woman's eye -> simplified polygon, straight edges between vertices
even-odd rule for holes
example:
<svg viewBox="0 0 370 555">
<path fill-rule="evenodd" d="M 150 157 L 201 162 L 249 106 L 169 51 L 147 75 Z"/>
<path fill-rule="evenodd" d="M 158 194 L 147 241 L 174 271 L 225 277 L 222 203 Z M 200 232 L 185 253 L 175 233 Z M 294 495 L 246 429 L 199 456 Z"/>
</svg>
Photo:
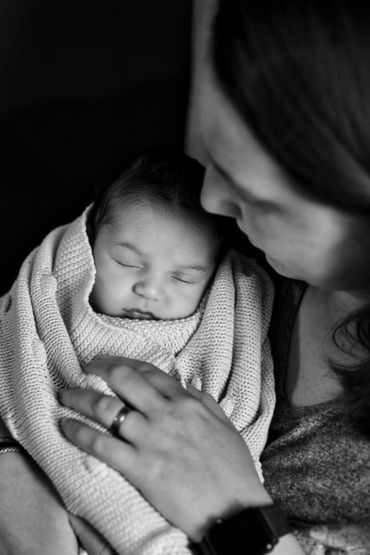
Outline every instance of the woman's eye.
<svg viewBox="0 0 370 555">
<path fill-rule="evenodd" d="M 276 211 L 276 206 L 271 203 L 265 201 L 249 200 L 243 199 L 244 204 L 248 206 L 250 208 L 255 211 L 257 211 L 262 214 L 268 214 L 273 212 Z"/>
</svg>

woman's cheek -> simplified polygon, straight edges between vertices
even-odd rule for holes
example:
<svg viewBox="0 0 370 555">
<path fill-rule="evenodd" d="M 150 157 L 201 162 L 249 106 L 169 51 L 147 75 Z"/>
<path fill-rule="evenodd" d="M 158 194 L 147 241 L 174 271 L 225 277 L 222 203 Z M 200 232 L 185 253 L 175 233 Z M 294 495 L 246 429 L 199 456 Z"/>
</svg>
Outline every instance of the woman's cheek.
<svg viewBox="0 0 370 555">
<path fill-rule="evenodd" d="M 237 221 L 238 226 L 241 230 L 248 238 L 251 243 L 258 249 L 265 250 L 264 246 L 268 242 L 269 236 L 268 229 L 265 229 L 263 222 L 262 222 L 254 216 L 246 215 L 243 214 L 243 218 Z"/>
</svg>

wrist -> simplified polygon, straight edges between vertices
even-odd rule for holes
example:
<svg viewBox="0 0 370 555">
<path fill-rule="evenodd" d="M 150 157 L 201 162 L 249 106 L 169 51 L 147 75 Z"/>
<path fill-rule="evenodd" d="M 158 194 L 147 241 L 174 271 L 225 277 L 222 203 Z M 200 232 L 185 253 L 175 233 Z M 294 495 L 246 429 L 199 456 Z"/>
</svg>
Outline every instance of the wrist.
<svg viewBox="0 0 370 555">
<path fill-rule="evenodd" d="M 259 486 L 254 488 L 251 487 L 245 494 L 240 490 L 237 495 L 234 495 L 232 499 L 223 500 L 222 505 L 215 500 L 212 504 L 212 513 L 208 513 L 206 516 L 202 515 L 192 527 L 190 534 L 188 528 L 188 535 L 193 542 L 200 542 L 201 540 L 215 524 L 221 520 L 224 521 L 243 511 L 247 508 L 271 505 L 273 501 L 271 497 L 263 487 L 260 481 Z M 193 514 L 194 518 L 197 515 Z"/>
<path fill-rule="evenodd" d="M 290 532 L 289 526 L 282 511 L 278 505 L 273 503 L 266 504 L 268 505 L 249 507 L 244 509 L 226 518 L 219 518 L 209 528 L 202 538 L 200 542 L 193 544 L 196 552 L 200 555 L 227 555 L 231 552 L 235 555 L 248 553 L 250 555 L 263 555 L 271 551 L 278 542 L 280 538 Z"/>
</svg>

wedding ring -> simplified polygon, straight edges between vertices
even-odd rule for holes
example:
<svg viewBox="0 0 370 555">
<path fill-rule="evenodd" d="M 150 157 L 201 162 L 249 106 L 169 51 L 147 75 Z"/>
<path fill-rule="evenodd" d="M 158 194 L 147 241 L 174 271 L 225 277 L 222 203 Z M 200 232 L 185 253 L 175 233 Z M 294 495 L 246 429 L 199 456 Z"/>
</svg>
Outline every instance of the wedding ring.
<svg viewBox="0 0 370 555">
<path fill-rule="evenodd" d="M 118 437 L 119 437 L 119 433 L 120 427 L 123 423 L 125 420 L 130 409 L 125 405 L 123 405 L 119 410 L 116 415 L 112 423 L 109 428 L 109 430 L 112 434 L 113 436 Z"/>
</svg>

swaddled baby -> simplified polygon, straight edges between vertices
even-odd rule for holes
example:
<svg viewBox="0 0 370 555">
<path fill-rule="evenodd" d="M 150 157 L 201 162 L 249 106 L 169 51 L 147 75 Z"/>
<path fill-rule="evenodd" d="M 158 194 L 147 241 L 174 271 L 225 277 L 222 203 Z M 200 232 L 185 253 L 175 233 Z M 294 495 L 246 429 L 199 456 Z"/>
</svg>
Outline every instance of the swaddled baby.
<svg viewBox="0 0 370 555">
<path fill-rule="evenodd" d="M 84 374 L 82 369 L 85 364 L 104 356 L 120 356 L 147 361 L 173 376 L 210 394 L 217 400 L 248 444 L 257 466 L 265 442 L 274 406 L 274 387 L 272 365 L 267 334 L 272 304 L 272 289 L 269 279 L 254 261 L 232 251 L 225 251 L 223 220 L 204 211 L 199 203 L 204 168 L 186 155 L 170 156 L 140 156 L 132 160 L 114 183 L 102 190 L 94 204 L 72 223 L 52 231 L 26 260 L 12 289 L 0 302 L 0 412 L 11 434 L 29 453 L 54 483 L 69 511 L 84 518 L 103 534 L 118 553 L 144 555 L 189 553 L 186 536 L 166 522 L 121 475 L 69 443 L 60 431 L 59 419 L 72 413 L 58 404 L 56 392 L 67 387 L 82 386 L 113 394 L 97 376 Z"/>
<path fill-rule="evenodd" d="M 207 213 L 201 208 L 199 196 L 204 171 L 200 164 L 184 155 L 174 160 L 143 156 L 136 159 L 117 180 L 103 192 L 95 204 L 89 218 L 91 239 L 96 271 L 96 280 L 91 294 L 90 301 L 95 310 L 107 315 L 138 319 L 171 320 L 188 317 L 196 311 L 208 284 L 213 275 L 222 251 L 222 218 Z"/>
</svg>

